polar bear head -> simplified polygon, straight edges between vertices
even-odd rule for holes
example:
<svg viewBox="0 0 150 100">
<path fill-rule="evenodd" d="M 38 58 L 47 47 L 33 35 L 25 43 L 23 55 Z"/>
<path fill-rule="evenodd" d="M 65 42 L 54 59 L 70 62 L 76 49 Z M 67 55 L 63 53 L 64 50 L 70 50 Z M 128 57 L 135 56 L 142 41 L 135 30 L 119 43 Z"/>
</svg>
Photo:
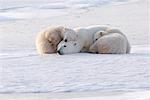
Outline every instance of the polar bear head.
<svg viewBox="0 0 150 100">
<path fill-rule="evenodd" d="M 57 52 L 61 55 L 67 54 L 71 54 L 80 52 L 82 47 L 81 46 L 79 42 L 77 41 L 68 41 L 70 42 L 61 41 L 58 46 L 57 48 Z"/>
<path fill-rule="evenodd" d="M 94 38 L 94 42 L 98 40 L 99 38 L 105 35 L 111 34 L 114 33 L 118 33 L 124 35 L 120 30 L 114 27 L 112 28 L 108 28 L 105 30 L 101 30 L 95 33 Z"/>
<path fill-rule="evenodd" d="M 93 38 L 94 42 L 95 42 L 101 37 L 107 33 L 107 32 L 103 30 L 99 30 L 101 31 L 96 32 L 94 36 L 94 40 Z"/>
</svg>

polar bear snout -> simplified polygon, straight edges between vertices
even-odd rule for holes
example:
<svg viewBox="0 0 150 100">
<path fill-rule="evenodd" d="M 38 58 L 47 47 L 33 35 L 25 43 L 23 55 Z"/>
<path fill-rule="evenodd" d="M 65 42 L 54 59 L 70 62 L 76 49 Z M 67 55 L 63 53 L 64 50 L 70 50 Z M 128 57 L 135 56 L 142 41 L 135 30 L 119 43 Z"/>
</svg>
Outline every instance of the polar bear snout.
<svg viewBox="0 0 150 100">
<path fill-rule="evenodd" d="M 57 49 L 57 53 L 61 55 L 65 54 L 63 53 L 64 49 L 64 48 L 68 47 L 64 44 L 63 44 Z"/>
<path fill-rule="evenodd" d="M 81 51 L 82 47 L 81 45 L 80 47 L 80 43 L 77 41 L 68 41 L 70 42 L 61 41 L 58 46 L 57 49 L 58 54 L 62 55 L 67 54 L 77 53 Z"/>
<path fill-rule="evenodd" d="M 61 46 L 61 48 L 57 50 L 57 52 L 58 54 L 63 55 L 62 48 Z"/>
<path fill-rule="evenodd" d="M 62 53 L 63 49 L 64 47 L 65 49 L 66 45 L 65 45 L 61 46 L 61 47 L 57 49 L 57 53 L 61 55 L 63 55 L 63 51 Z"/>
<path fill-rule="evenodd" d="M 62 55 L 64 54 L 60 51 L 62 50 L 57 50 L 57 53 L 61 55 Z"/>
</svg>

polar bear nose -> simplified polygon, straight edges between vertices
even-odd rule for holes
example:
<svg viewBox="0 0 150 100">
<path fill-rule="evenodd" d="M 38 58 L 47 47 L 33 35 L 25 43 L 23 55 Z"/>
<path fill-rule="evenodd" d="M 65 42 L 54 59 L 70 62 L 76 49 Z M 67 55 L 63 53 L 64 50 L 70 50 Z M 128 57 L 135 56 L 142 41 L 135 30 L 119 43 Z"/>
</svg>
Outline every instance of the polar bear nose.
<svg viewBox="0 0 150 100">
<path fill-rule="evenodd" d="M 63 53 L 59 50 L 57 50 L 58 54 L 63 55 Z"/>
<path fill-rule="evenodd" d="M 57 51 L 60 55 L 60 50 L 58 50 Z"/>
</svg>

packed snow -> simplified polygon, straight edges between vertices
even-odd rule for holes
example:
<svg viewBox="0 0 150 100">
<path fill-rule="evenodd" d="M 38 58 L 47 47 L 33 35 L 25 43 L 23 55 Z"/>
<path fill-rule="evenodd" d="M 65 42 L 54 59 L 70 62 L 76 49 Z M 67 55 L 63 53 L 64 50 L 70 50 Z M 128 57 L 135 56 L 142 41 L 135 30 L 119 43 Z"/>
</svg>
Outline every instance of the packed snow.
<svg viewBox="0 0 150 100">
<path fill-rule="evenodd" d="M 114 55 L 104 54 L 106 55 L 98 54 L 93 54 L 81 53 L 61 56 L 57 54 L 46 55 L 42 56 L 37 55 L 35 50 L 17 50 L 9 52 L 9 51 L 5 52 L 0 55 L 1 65 L 1 75 L 0 91 L 1 93 L 6 92 L 72 92 L 83 91 L 106 90 L 123 90 L 123 91 L 140 89 L 138 90 L 150 89 L 150 80 L 147 79 L 150 77 L 150 54 L 148 48 L 150 49 L 150 46 L 133 46 L 131 54 L 118 55 Z"/>
<path fill-rule="evenodd" d="M 3 0 L 1 1 L 0 2 L 0 21 L 4 20 L 19 19 L 25 19 L 42 18 L 48 18 L 52 16 L 56 16 L 65 15 L 71 12 L 72 12 L 73 9 L 77 9 L 81 10 L 78 12 L 83 12 L 87 11 L 88 8 L 93 7 L 97 7 L 105 5 L 114 4 L 119 4 L 126 3 L 128 1 L 132 2 L 137 0 L 87 0 L 52 0 L 51 1 L 45 0 L 13 0 L 9 1 Z"/>
</svg>

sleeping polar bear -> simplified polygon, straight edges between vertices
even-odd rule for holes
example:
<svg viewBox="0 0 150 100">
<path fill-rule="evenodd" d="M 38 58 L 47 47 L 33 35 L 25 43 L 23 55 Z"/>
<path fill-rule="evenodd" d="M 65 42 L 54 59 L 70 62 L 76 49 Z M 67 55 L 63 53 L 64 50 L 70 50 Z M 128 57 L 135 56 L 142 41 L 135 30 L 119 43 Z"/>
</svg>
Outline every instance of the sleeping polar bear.
<svg viewBox="0 0 150 100">
<path fill-rule="evenodd" d="M 110 35 L 108 35 L 108 37 L 103 39 L 103 41 L 105 41 L 108 42 L 108 44 L 110 44 L 114 42 L 116 44 L 112 49 L 112 52 L 109 51 L 109 52 L 106 53 L 109 53 L 110 52 L 110 53 L 123 53 L 127 51 L 125 50 L 128 44 L 127 44 L 127 40 L 124 34 L 122 33 L 121 32 L 119 33 L 119 30 L 118 30 L 118 33 L 114 33 L 112 34 L 111 31 L 110 31 L 111 29 L 107 27 L 105 28 L 104 29 L 102 28 L 102 30 L 100 29 L 95 31 L 95 33 L 91 34 L 90 33 L 87 32 L 90 32 L 90 31 L 85 31 L 85 29 L 80 28 L 79 31 L 77 31 L 78 37 L 76 41 L 65 42 L 65 41 L 60 42 L 58 46 L 58 52 L 59 54 L 70 54 L 70 53 L 78 53 L 78 52 L 89 52 L 90 51 L 90 52 L 98 52 L 98 50 L 96 51 L 96 49 L 95 50 L 92 47 L 90 48 L 91 49 L 91 51 L 89 50 L 89 47 L 88 46 L 91 46 L 91 45 L 89 45 L 89 43 L 92 44 L 94 42 L 93 36 L 92 35 L 95 35 L 95 33 L 97 33 L 97 31 L 101 30 L 100 31 L 106 31 L 106 30 L 110 30 L 108 32 L 110 32 Z M 123 52 L 119 52 L 119 50 L 116 50 L 117 48 L 114 47 L 118 45 L 123 45 L 123 47 L 120 46 L 121 49 L 121 51 L 123 51 Z M 95 45 L 92 46 L 96 48 L 97 44 L 95 43 Z M 116 30 L 112 30 L 112 32 L 117 32 Z M 88 49 L 86 48 L 86 46 L 88 47 Z M 91 39 L 90 41 L 87 40 Z M 88 33 L 87 35 L 86 32 Z M 90 35 L 88 35 L 89 33 Z M 89 38 L 88 36 L 90 36 Z M 87 46 L 86 44 L 88 44 Z M 92 43 L 91 42 L 92 41 Z M 111 45 L 111 46 L 113 46 Z M 87 49 L 85 50 L 85 49 Z M 104 50 L 106 50 L 104 49 Z M 113 49 L 115 49 L 113 50 Z M 101 53 L 99 52 L 99 53 Z M 91 38 L 92 38 L 92 39 Z M 86 41 L 85 40 L 86 40 Z M 120 43 L 120 44 L 119 44 Z M 92 49 L 91 49 L 92 48 Z"/>
<path fill-rule="evenodd" d="M 69 39 L 74 40 L 76 36 L 73 36 L 76 34 L 72 34 L 75 32 L 71 30 L 73 29 L 66 28 L 62 26 L 51 26 L 49 27 L 48 27 L 44 29 L 40 32 L 39 33 L 36 38 L 36 47 L 39 54 L 47 54 L 56 53 L 57 51 L 57 46 L 63 38 L 67 38 L 65 36 L 69 37 Z"/>
<path fill-rule="evenodd" d="M 101 30 L 105 30 L 109 28 L 107 26 L 103 26 L 95 25 L 97 26 L 82 27 L 74 29 L 74 33 L 71 34 L 75 34 L 72 36 L 75 36 L 74 39 L 69 39 L 71 38 L 67 36 L 65 32 L 64 35 L 65 33 L 64 41 L 61 41 L 58 46 L 57 50 L 59 54 L 62 54 L 75 53 L 82 51 L 83 52 L 88 52 L 90 47 L 93 43 L 93 37 L 96 32 Z M 66 47 L 67 46 L 69 47 Z M 77 46 L 79 47 L 76 47 Z"/>
<path fill-rule="evenodd" d="M 90 47 L 89 51 L 93 53 L 108 54 L 123 54 L 127 53 L 127 42 L 123 35 L 122 35 L 118 33 L 111 33 L 113 34 L 105 35 L 100 38 Z"/>
<path fill-rule="evenodd" d="M 94 42 L 96 43 L 92 43 L 94 44 L 90 47 L 89 51 L 93 53 L 130 53 L 130 50 L 131 48 L 127 38 L 119 29 L 115 29 L 111 28 L 113 29 L 108 29 L 105 31 L 100 31 L 96 32 L 96 34 L 94 36 Z M 109 41 L 113 43 L 108 43 L 106 42 Z M 107 37 L 107 41 L 106 40 Z M 123 39 L 124 37 L 124 41 Z"/>
</svg>

